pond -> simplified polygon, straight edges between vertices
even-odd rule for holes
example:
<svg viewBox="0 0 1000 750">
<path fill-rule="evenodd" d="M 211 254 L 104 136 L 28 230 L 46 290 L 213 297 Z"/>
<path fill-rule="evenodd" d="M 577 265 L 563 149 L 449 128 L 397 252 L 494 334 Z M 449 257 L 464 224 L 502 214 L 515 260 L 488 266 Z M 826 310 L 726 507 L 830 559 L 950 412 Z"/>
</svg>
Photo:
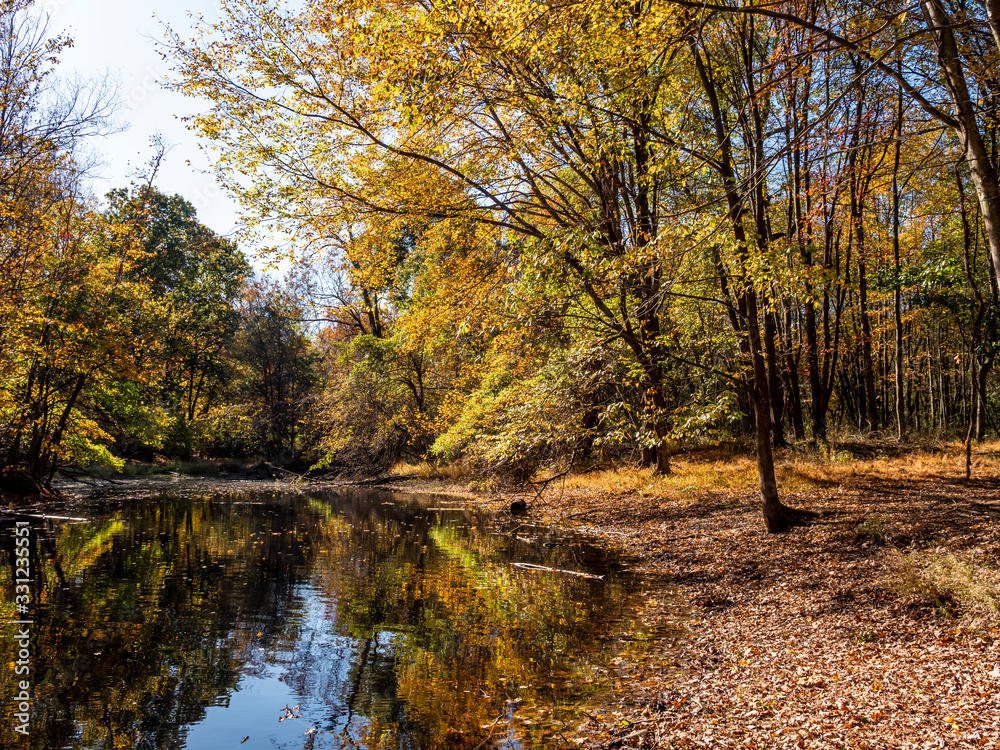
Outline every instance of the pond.
<svg viewBox="0 0 1000 750">
<path fill-rule="evenodd" d="M 567 533 L 527 526 L 501 534 L 485 515 L 463 508 L 456 499 L 359 490 L 297 490 L 259 483 L 203 484 L 179 481 L 176 486 L 106 494 L 53 518 L 9 514 L 0 523 L 0 614 L 3 618 L 0 747 L 55 748 L 371 748 L 521 748 L 549 746 L 566 720 L 604 688 L 640 582 L 619 563 Z M 24 538 L 30 570 L 28 601 L 18 612 L 16 539 Z M 19 718 L 24 684 L 27 680 L 30 719 Z"/>
</svg>

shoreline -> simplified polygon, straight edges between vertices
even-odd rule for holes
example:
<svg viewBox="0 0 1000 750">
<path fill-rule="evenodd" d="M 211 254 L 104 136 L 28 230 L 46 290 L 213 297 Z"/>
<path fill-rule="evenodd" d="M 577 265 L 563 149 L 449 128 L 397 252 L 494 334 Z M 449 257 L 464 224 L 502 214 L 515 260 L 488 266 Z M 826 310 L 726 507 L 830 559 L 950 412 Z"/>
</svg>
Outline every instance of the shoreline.
<svg viewBox="0 0 1000 750">
<path fill-rule="evenodd" d="M 864 478 L 802 498 L 786 492 L 789 502 L 828 514 L 816 524 L 778 536 L 765 533 L 755 495 L 747 490 L 699 492 L 692 496 L 640 497 L 634 494 L 551 489 L 539 503 L 532 493 L 485 493 L 459 481 L 386 479 L 372 488 L 461 496 L 481 507 L 503 512 L 515 498 L 529 500 L 528 520 L 568 526 L 636 559 L 639 570 L 661 586 L 652 601 L 687 605 L 686 632 L 680 653 L 634 667 L 634 681 L 615 688 L 602 716 L 593 715 L 572 739 L 572 745 L 599 750 L 615 748 L 851 748 L 1000 747 L 1000 652 L 997 613 L 945 612 L 899 588 L 908 555 L 936 554 L 980 557 L 990 565 L 1000 558 L 1000 538 L 995 511 L 986 507 L 998 488 L 996 480 L 946 484 L 938 478 L 886 484 Z"/>
</svg>

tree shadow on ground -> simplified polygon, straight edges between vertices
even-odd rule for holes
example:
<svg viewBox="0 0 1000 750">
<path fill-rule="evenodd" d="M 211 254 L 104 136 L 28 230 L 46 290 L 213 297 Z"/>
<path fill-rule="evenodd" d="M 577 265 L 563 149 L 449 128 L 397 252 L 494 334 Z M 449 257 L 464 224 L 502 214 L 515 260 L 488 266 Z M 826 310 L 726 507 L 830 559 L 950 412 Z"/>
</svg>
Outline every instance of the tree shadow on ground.
<svg viewBox="0 0 1000 750">
<path fill-rule="evenodd" d="M 695 500 L 656 498 L 617 499 L 599 512 L 603 518 L 596 525 L 642 526 L 652 532 L 633 543 L 642 547 L 648 557 L 669 571 L 669 581 L 680 590 L 700 589 L 695 603 L 707 609 L 724 609 L 741 600 L 726 593 L 738 589 L 774 590 L 776 597 L 781 586 L 800 591 L 824 589 L 827 602 L 815 611 L 839 611 L 854 602 L 888 602 L 895 597 L 884 579 L 891 549 L 900 552 L 944 547 L 955 552 L 974 547 L 1000 553 L 1000 537 L 984 532 L 1000 514 L 993 498 L 1000 497 L 1000 477 L 981 477 L 967 481 L 957 477 L 935 476 L 896 479 L 877 476 L 858 476 L 831 489 L 783 494 L 787 503 L 823 514 L 815 523 L 783 535 L 766 534 L 762 525 L 759 502 L 752 491 L 705 492 Z M 865 578 L 858 570 L 872 570 Z"/>
</svg>

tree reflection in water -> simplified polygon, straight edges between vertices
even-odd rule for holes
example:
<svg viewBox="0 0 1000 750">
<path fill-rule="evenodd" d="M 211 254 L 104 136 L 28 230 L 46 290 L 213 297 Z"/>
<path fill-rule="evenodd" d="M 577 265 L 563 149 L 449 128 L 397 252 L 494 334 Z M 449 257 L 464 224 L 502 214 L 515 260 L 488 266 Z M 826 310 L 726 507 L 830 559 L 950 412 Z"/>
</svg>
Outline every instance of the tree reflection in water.
<svg viewBox="0 0 1000 750">
<path fill-rule="evenodd" d="M 30 736 L 13 734 L 16 646 L 9 636 L 0 642 L 6 667 L 0 675 L 3 721 L 0 745 L 36 748 L 184 748 L 237 746 L 244 735 L 252 738 L 244 747 L 474 748 L 492 737 L 494 746 L 518 747 L 544 741 L 512 731 L 516 702 L 554 704 L 583 698 L 593 666 L 608 661 L 607 645 L 628 599 L 632 579 L 575 539 L 547 547 L 551 535 L 533 533 L 528 539 L 494 534 L 471 511 L 431 509 L 427 498 L 361 491 L 286 493 L 256 488 L 200 495 L 191 491 L 101 500 L 88 523 L 37 521 L 32 530 L 32 681 L 34 697 Z M 5 622 L 13 619 L 13 519 L 4 527 L 0 578 Z M 514 568 L 514 561 L 608 574 L 601 580 Z"/>
</svg>

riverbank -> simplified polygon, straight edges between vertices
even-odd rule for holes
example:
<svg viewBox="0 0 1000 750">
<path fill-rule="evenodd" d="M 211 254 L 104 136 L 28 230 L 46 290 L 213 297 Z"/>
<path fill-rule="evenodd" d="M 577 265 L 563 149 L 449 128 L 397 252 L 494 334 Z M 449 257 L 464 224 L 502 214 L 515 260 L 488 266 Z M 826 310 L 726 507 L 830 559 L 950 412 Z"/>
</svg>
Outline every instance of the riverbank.
<svg viewBox="0 0 1000 750">
<path fill-rule="evenodd" d="M 678 459 L 672 476 L 660 479 L 639 471 L 600 472 L 553 481 L 542 494 L 491 491 L 464 480 L 407 476 L 389 480 L 399 490 L 463 494 L 502 513 L 516 497 L 528 501 L 530 520 L 582 528 L 635 558 L 662 588 L 650 599 L 686 603 L 688 633 L 680 656 L 621 670 L 628 675 L 605 712 L 566 733 L 567 744 L 588 748 L 859 748 L 1000 747 L 1000 649 L 997 642 L 1000 599 L 1000 505 L 1000 475 L 996 445 L 976 450 L 973 480 L 965 481 L 959 446 L 839 458 L 783 455 L 779 471 L 786 503 L 823 513 L 818 523 L 780 536 L 765 533 L 748 468 L 733 457 Z"/>
</svg>

